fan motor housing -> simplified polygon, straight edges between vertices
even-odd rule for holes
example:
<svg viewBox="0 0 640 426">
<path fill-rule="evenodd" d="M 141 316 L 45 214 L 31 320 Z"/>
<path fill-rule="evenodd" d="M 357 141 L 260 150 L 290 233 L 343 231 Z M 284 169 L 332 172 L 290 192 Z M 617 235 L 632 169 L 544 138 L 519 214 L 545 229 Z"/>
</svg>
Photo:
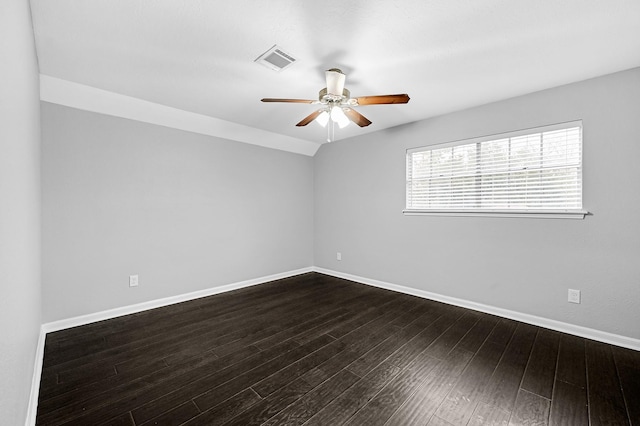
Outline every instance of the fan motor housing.
<svg viewBox="0 0 640 426">
<path fill-rule="evenodd" d="M 319 100 L 323 103 L 340 103 L 346 101 L 350 98 L 350 91 L 345 88 L 343 91 L 342 96 L 332 95 L 334 94 L 329 94 L 326 87 L 319 91 Z"/>
</svg>

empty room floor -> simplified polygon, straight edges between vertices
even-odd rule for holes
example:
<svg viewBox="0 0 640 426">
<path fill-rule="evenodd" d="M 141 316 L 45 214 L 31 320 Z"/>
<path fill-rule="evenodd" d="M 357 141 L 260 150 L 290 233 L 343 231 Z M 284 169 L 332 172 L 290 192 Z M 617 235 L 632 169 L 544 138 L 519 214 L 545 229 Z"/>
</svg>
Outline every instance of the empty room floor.
<svg viewBox="0 0 640 426">
<path fill-rule="evenodd" d="M 625 349 L 486 314 L 315 273 L 298 276 L 53 333 L 47 334 L 37 419 L 37 425 L 386 425 L 640 425 L 640 352 Z"/>
</svg>

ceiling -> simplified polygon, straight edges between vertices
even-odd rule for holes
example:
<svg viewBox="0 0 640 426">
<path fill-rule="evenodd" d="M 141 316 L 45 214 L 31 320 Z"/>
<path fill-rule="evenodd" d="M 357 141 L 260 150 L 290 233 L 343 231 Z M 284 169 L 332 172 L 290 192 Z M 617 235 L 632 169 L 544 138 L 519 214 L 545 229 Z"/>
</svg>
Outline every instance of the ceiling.
<svg viewBox="0 0 640 426">
<path fill-rule="evenodd" d="M 232 122 L 253 129 L 250 138 L 281 135 L 291 142 L 322 144 L 327 131 L 315 123 L 299 128 L 294 124 L 316 109 L 314 105 L 259 102 L 264 97 L 316 99 L 319 90 L 325 86 L 323 71 L 336 66 L 347 74 L 346 86 L 353 96 L 406 93 L 412 97 L 407 105 L 376 105 L 357 108 L 374 123 L 365 129 L 352 125 L 336 131 L 335 139 L 346 138 L 580 80 L 640 66 L 640 0 L 396 0 L 272 0 L 268 1 L 250 0 L 31 0 L 38 61 L 41 74 L 113 93 L 175 109 L 210 117 L 217 123 Z M 275 44 L 298 60 L 292 66 L 277 73 L 253 61 Z"/>
</svg>

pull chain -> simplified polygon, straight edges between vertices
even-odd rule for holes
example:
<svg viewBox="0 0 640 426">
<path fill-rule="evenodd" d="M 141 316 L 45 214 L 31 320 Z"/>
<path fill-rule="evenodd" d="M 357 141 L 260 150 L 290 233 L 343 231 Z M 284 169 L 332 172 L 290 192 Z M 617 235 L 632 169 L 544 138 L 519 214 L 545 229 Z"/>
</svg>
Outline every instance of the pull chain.
<svg viewBox="0 0 640 426">
<path fill-rule="evenodd" d="M 333 138 L 334 140 L 335 132 L 335 124 L 334 122 L 330 117 L 328 121 L 327 132 L 327 142 L 332 142 Z"/>
</svg>

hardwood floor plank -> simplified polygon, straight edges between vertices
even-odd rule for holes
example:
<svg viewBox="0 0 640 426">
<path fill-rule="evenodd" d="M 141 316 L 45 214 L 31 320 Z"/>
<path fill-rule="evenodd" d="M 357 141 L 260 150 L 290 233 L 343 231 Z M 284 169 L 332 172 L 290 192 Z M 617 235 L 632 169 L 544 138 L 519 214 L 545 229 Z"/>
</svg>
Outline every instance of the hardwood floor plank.
<svg viewBox="0 0 640 426">
<path fill-rule="evenodd" d="M 511 413 L 489 405 L 481 401 L 477 406 L 467 426 L 507 426 L 511 417 Z"/>
<path fill-rule="evenodd" d="M 245 411 L 263 399 L 249 387 L 238 394 L 212 409 L 204 412 L 184 423 L 184 426 L 216 426 L 224 424 L 234 417 Z"/>
<path fill-rule="evenodd" d="M 443 333 L 425 350 L 425 354 L 438 359 L 444 359 L 451 350 L 470 330 L 478 321 L 479 315 L 474 312 L 466 312 L 448 329 Z"/>
<path fill-rule="evenodd" d="M 138 359 L 124 362 L 114 365 L 117 374 L 124 374 L 128 372 L 135 371 L 139 374 L 145 374 L 145 372 L 151 373 L 151 372 L 168 367 L 170 365 L 162 358 L 160 359 L 153 358 L 149 359 Z"/>
<path fill-rule="evenodd" d="M 557 360 L 560 334 L 547 330 L 540 330 L 534 343 L 529 362 L 528 362 L 521 386 L 521 388 L 551 400 Z"/>
<path fill-rule="evenodd" d="M 79 339 L 78 341 L 70 340 L 63 340 L 65 341 L 55 343 L 50 341 L 45 341 L 45 350 L 50 352 L 45 365 L 43 362 L 43 367 L 47 368 L 48 367 L 72 359 L 80 358 L 108 348 L 108 343 L 104 336 L 98 336 L 90 335 L 83 339 Z"/>
<path fill-rule="evenodd" d="M 89 381 L 93 381 L 109 377 L 117 374 L 116 367 L 111 363 L 108 362 L 104 363 L 95 363 L 85 367 L 79 367 L 72 370 L 64 371 L 58 374 L 58 384 L 70 384 L 73 386 L 77 386 L 82 383 Z"/>
<path fill-rule="evenodd" d="M 551 407 L 550 420 L 549 422 L 550 426 L 581 426 L 589 424 L 589 420 L 586 389 L 570 383 L 559 380 L 556 380 Z"/>
<path fill-rule="evenodd" d="M 214 374 L 197 379 L 174 391 L 167 393 L 166 388 L 163 395 L 131 410 L 136 423 L 142 423 L 159 414 L 192 399 L 201 411 L 206 411 L 283 367 L 334 341 L 329 336 L 323 336 L 303 347 L 296 345 L 284 351 L 277 346 L 266 351 L 261 352 L 249 362 L 243 362 Z M 159 388 L 158 393 L 163 390 Z"/>
<path fill-rule="evenodd" d="M 130 413 L 126 413 L 99 425 L 100 426 L 135 426 L 135 424 L 132 418 Z"/>
<path fill-rule="evenodd" d="M 632 426 L 640 426 L 640 352 L 618 347 L 613 347 L 614 360 L 616 364 L 621 385 L 629 417 L 630 422 Z"/>
<path fill-rule="evenodd" d="M 579 337 L 563 334 L 560 339 L 557 372 L 557 379 L 569 383 L 585 388 L 586 386 L 586 376 L 585 339 Z"/>
<path fill-rule="evenodd" d="M 351 344 L 347 342 L 348 346 L 346 350 L 340 353 L 319 365 L 314 370 L 305 374 L 305 378 L 310 384 L 317 385 L 323 382 L 334 375 L 339 371 L 349 366 L 365 352 L 381 341 L 386 340 L 397 333 L 397 326 L 392 323 L 376 331 L 357 342 Z"/>
<path fill-rule="evenodd" d="M 527 365 L 538 329 L 527 324 L 519 324 L 516 329 L 493 375 L 490 380 L 482 398 L 482 400 L 492 406 L 511 412 L 513 409 L 521 382 Z"/>
<path fill-rule="evenodd" d="M 300 360 L 293 363 L 252 386 L 252 387 L 261 397 L 265 397 L 310 370 L 332 359 L 345 356 L 342 351 L 346 351 L 346 357 L 351 360 L 359 353 L 363 352 L 391 335 L 397 328 L 389 324 L 394 317 L 393 313 L 388 313 L 356 329 L 330 344 Z"/>
<path fill-rule="evenodd" d="M 200 414 L 200 411 L 192 401 L 188 401 L 152 419 L 147 422 L 140 424 L 145 426 L 150 425 L 179 425 L 195 417 Z"/>
<path fill-rule="evenodd" d="M 426 349 L 439 337 L 453 325 L 461 315 L 461 311 L 453 311 L 445 314 L 400 348 L 390 355 L 387 359 L 391 362 L 402 368 L 406 367 L 413 359 Z"/>
<path fill-rule="evenodd" d="M 412 426 L 423 425 L 431 418 L 446 396 L 451 390 L 457 382 L 458 378 L 473 356 L 473 353 L 457 347 L 450 354 L 450 356 L 430 373 L 414 394 L 409 397 L 394 413 L 385 424 L 390 425 L 401 425 Z"/>
<path fill-rule="evenodd" d="M 478 350 L 498 323 L 499 318 L 488 314 L 483 314 L 478 321 L 459 343 L 458 346 L 462 349 L 474 353 Z"/>
<path fill-rule="evenodd" d="M 391 299 L 386 301 L 379 309 L 372 312 L 367 312 L 366 315 L 359 315 L 351 320 L 340 324 L 328 331 L 329 335 L 337 339 L 338 339 L 359 327 L 370 322 L 380 316 L 381 309 L 398 312 L 400 310 L 406 305 L 406 301 L 402 300 L 395 300 Z"/>
<path fill-rule="evenodd" d="M 416 297 L 412 302 L 412 306 L 396 317 L 392 324 L 397 326 L 403 328 L 412 323 L 425 314 L 426 314 L 434 309 L 435 304 L 425 303 L 425 300 Z"/>
<path fill-rule="evenodd" d="M 123 362 L 141 359 L 147 359 L 151 356 L 161 358 L 185 346 L 197 342 L 208 342 L 214 345 L 221 339 L 230 334 L 236 333 L 237 324 L 221 324 L 214 330 L 205 331 L 201 328 L 193 328 L 183 334 L 174 335 L 168 334 L 159 339 L 147 338 L 124 345 L 111 348 L 81 358 L 77 358 L 50 368 L 50 370 L 61 374 L 67 371 L 79 368 L 89 368 L 93 365 L 101 365 L 110 363 L 114 365 Z"/>
<path fill-rule="evenodd" d="M 456 426 L 436 416 L 432 416 L 432 417 L 427 424 L 427 426 Z"/>
<path fill-rule="evenodd" d="M 317 337 L 324 334 L 330 335 L 332 337 L 337 338 L 330 333 L 334 328 L 344 323 L 356 320 L 363 316 L 367 316 L 372 319 L 375 318 L 378 311 L 377 307 L 367 307 L 363 312 L 355 315 L 351 312 L 346 312 L 341 315 L 334 315 L 326 321 L 313 327 L 305 327 L 302 332 L 294 335 L 290 338 L 300 344 L 304 344 Z"/>
<path fill-rule="evenodd" d="M 61 412 L 64 417 L 74 419 L 68 423 L 77 425 L 96 423 L 119 413 L 131 411 L 137 423 L 143 422 L 185 402 L 192 397 L 178 398 L 185 393 L 191 395 L 194 391 L 196 395 L 204 391 L 198 386 L 203 386 L 208 389 L 207 385 L 211 383 L 216 384 L 220 381 L 228 381 L 247 369 L 247 366 L 258 366 L 273 358 L 300 347 L 293 342 L 285 342 L 269 351 L 259 352 L 225 367 L 225 358 L 217 359 L 198 368 L 189 370 L 177 375 L 166 378 L 161 375 L 157 376 L 157 381 L 141 385 L 137 383 L 127 384 L 124 392 L 114 392 L 107 401 L 102 395 L 78 406 L 74 406 L 74 413 Z M 135 418 L 137 411 L 144 411 L 149 417 L 139 420 Z M 149 410 L 150 405 L 154 405 L 159 408 Z M 59 409 L 55 414 L 59 417 Z M 168 402 L 173 401 L 173 406 Z"/>
<path fill-rule="evenodd" d="M 392 379 L 382 388 L 378 394 L 365 405 L 352 417 L 344 424 L 351 425 L 384 425 L 387 421 L 394 413 L 413 393 L 422 383 L 427 377 L 429 373 L 443 361 L 439 360 L 423 353 L 418 356 L 409 366 L 398 375 Z"/>
<path fill-rule="evenodd" d="M 322 408 L 351 386 L 361 378 L 346 370 L 343 369 L 326 381 L 284 409 L 264 423 L 263 426 L 294 425 L 302 425 Z"/>
<path fill-rule="evenodd" d="M 489 341 L 501 345 L 507 345 L 511 338 L 518 324 L 518 322 L 508 319 L 501 318 L 489 335 L 487 339 Z"/>
<path fill-rule="evenodd" d="M 548 424 L 550 405 L 549 400 L 525 390 L 520 390 L 518 393 L 515 407 L 509 423 L 510 426 L 547 426 Z"/>
<path fill-rule="evenodd" d="M 290 364 L 262 380 L 253 383 L 251 387 L 263 398 L 276 391 L 319 365 L 336 356 L 346 350 L 347 346 L 345 342 L 341 340 L 336 340 L 316 351 Z"/>
<path fill-rule="evenodd" d="M 610 346 L 605 344 L 588 340 L 586 344 L 587 378 L 588 386 L 589 416 L 591 426 L 610 425 L 629 425 L 625 403 Z"/>
<path fill-rule="evenodd" d="M 506 342 L 502 345 L 497 343 L 486 341 L 481 347 L 462 374 L 454 387 L 436 411 L 435 415 L 454 424 L 466 424 L 469 420 L 475 409 L 475 408 L 505 349 Z"/>
<path fill-rule="evenodd" d="M 410 324 L 404 329 L 378 345 L 363 355 L 347 367 L 352 372 L 362 377 L 373 368 L 382 362 L 399 348 L 403 347 L 410 341 L 441 317 L 443 312 L 442 309 L 432 309 L 424 315 L 417 319 L 414 323 Z"/>
<path fill-rule="evenodd" d="M 362 407 L 366 404 L 384 387 L 387 382 L 391 380 L 399 374 L 401 370 L 398 366 L 385 361 L 373 369 L 360 380 L 332 401 L 319 411 L 306 422 L 304 426 L 311 426 L 342 425 Z"/>
<path fill-rule="evenodd" d="M 137 390 L 145 387 L 137 383 L 144 381 L 148 385 L 160 383 L 193 370 L 198 371 L 208 365 L 218 363 L 232 364 L 236 361 L 258 353 L 258 349 L 254 347 L 248 347 L 220 360 L 214 354 L 200 356 L 149 374 L 132 370 L 108 378 L 102 381 L 93 382 L 89 385 L 63 392 L 51 398 L 39 402 L 39 408 L 46 412 L 51 413 L 64 408 L 67 409 L 100 396 L 96 401 L 103 400 L 105 394 L 113 393 L 126 395 L 130 392 L 128 388 L 132 387 Z"/>
<path fill-rule="evenodd" d="M 147 376 L 143 376 L 136 380 L 110 386 L 108 382 L 102 387 L 92 388 L 92 392 L 87 392 L 86 387 L 75 392 L 61 395 L 62 399 L 71 396 L 71 400 L 63 403 L 55 398 L 51 400 L 52 408 L 43 414 L 38 416 L 39 421 L 49 424 L 58 424 L 70 419 L 90 414 L 101 418 L 110 416 L 114 410 L 117 414 L 128 411 L 144 403 L 147 397 L 149 401 L 166 393 L 166 389 L 173 389 L 210 374 L 223 374 L 236 368 L 241 361 L 250 362 L 258 355 L 257 348 L 248 348 L 220 359 L 214 358 L 204 358 L 185 363 L 178 368 L 172 368 L 167 371 L 160 371 Z M 278 349 L 286 349 L 298 345 L 289 343 L 287 347 Z M 139 394 L 144 391 L 144 395 Z"/>
<path fill-rule="evenodd" d="M 225 424 L 229 426 L 246 426 L 263 424 L 267 420 L 288 406 L 301 398 L 311 390 L 312 386 L 301 377 L 294 381 L 253 405 L 240 414 L 234 417 Z"/>
<path fill-rule="evenodd" d="M 324 324 L 328 321 L 333 321 L 336 317 L 343 318 L 347 318 L 350 314 L 343 304 L 335 304 L 329 309 L 324 306 L 319 306 L 311 307 L 301 306 L 294 310 L 286 312 L 280 318 L 277 313 L 271 312 L 269 318 L 263 318 L 257 317 L 255 327 L 240 329 L 243 333 L 235 334 L 233 339 L 226 342 L 220 342 L 214 347 L 211 350 L 219 356 L 223 356 L 247 345 L 258 345 L 259 342 L 263 342 L 260 346 L 265 349 L 270 345 L 264 343 L 264 339 L 269 339 L 278 334 L 281 335 L 288 333 L 292 333 L 292 329 L 301 326 L 301 323 L 308 328 Z M 323 333 L 315 333 L 313 337 L 309 337 L 304 343 L 306 343 Z M 279 343 L 285 339 L 273 339 L 274 342 Z M 271 324 L 265 328 L 265 323 Z M 349 305 L 350 308 L 355 305 Z"/>
<path fill-rule="evenodd" d="M 271 335 L 265 338 L 254 342 L 254 345 L 261 349 L 266 349 L 280 342 L 298 337 L 308 329 L 312 329 L 327 322 L 331 322 L 335 315 L 340 314 L 337 312 L 330 312 L 315 318 L 311 317 L 304 321 L 300 322 L 295 326 L 284 330 L 282 332 Z M 314 334 L 314 338 L 318 336 L 318 334 Z"/>
</svg>

